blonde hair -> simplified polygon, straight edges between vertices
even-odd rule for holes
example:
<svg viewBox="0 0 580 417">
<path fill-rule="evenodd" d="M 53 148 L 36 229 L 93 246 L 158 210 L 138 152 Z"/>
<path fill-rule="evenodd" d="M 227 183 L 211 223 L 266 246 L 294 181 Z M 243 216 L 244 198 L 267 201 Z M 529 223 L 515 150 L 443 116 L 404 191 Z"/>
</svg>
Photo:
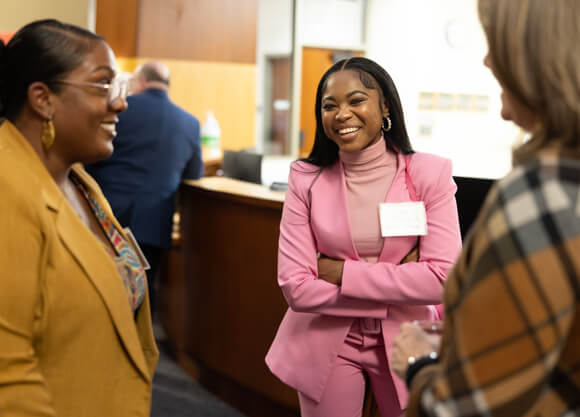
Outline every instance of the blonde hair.
<svg viewBox="0 0 580 417">
<path fill-rule="evenodd" d="M 520 164 L 532 158 L 538 151 L 552 146 L 573 157 L 580 157 L 580 48 L 576 45 L 580 38 L 580 0 L 479 0 L 479 16 L 487 38 L 490 58 L 494 68 L 494 72 L 499 81 L 518 103 L 538 117 L 539 121 L 537 128 L 532 133 L 532 138 L 514 151 L 513 158 L 514 164 Z"/>
</svg>

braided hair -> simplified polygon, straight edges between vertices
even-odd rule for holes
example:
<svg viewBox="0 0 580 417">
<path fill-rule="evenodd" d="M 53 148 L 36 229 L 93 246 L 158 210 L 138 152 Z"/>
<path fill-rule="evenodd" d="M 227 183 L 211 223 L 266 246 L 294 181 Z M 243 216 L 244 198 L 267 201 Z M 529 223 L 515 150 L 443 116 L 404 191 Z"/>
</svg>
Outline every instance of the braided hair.
<svg viewBox="0 0 580 417">
<path fill-rule="evenodd" d="M 12 120 L 19 114 L 27 99 L 28 87 L 34 82 L 43 82 L 55 93 L 61 88 L 57 82 L 78 67 L 85 58 L 103 38 L 85 29 L 52 19 L 33 21 L 20 29 L 10 40 L 6 45 L 0 40 L 0 118 L 7 118 Z"/>
</svg>

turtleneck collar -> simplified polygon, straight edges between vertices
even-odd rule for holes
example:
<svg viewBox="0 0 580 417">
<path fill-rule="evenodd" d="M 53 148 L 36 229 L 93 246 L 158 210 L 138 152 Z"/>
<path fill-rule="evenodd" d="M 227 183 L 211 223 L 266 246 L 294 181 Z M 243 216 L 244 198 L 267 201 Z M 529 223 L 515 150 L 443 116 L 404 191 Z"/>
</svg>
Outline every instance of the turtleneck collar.
<svg viewBox="0 0 580 417">
<path fill-rule="evenodd" d="M 344 166 L 345 170 L 364 170 L 373 169 L 379 166 L 385 166 L 396 165 L 396 155 L 391 152 L 387 151 L 384 137 L 382 135 L 377 142 L 359 151 L 349 152 L 339 151 L 339 157 Z"/>
</svg>

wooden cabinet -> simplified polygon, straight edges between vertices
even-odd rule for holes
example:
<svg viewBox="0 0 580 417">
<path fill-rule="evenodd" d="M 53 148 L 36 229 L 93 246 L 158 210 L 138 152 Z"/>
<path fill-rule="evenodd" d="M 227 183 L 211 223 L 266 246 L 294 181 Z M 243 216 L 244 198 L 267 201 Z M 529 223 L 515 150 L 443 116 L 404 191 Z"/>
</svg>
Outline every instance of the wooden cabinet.
<svg viewBox="0 0 580 417">
<path fill-rule="evenodd" d="M 267 187 L 222 177 L 209 177 L 194 181 L 186 181 L 180 190 L 181 212 L 181 240 L 182 260 L 174 264 L 183 263 L 183 274 L 164 289 L 162 304 L 163 319 L 169 337 L 175 346 L 179 363 L 210 390 L 249 416 L 299 416 L 296 392 L 276 379 L 265 366 L 264 358 L 287 307 L 276 280 L 276 266 L 279 229 L 284 193 L 271 191 Z"/>
</svg>

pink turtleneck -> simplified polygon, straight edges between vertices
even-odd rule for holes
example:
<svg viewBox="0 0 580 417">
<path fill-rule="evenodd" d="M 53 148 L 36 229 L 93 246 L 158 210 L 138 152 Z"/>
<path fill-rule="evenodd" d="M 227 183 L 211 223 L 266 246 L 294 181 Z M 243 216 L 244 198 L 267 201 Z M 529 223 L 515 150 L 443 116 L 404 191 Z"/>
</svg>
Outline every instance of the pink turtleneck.
<svg viewBox="0 0 580 417">
<path fill-rule="evenodd" d="M 383 239 L 380 232 L 379 209 L 379 204 L 385 201 L 386 195 L 393 181 L 397 168 L 397 158 L 395 154 L 386 150 L 385 140 L 382 136 L 376 143 L 360 151 L 354 152 L 345 152 L 339 151 L 339 157 L 344 169 L 347 200 L 351 230 L 351 234 L 355 248 L 361 260 L 367 262 L 376 263 L 383 247 Z M 347 337 L 349 342 L 370 347 L 383 345 L 380 320 L 374 319 L 356 319 Z"/>
<path fill-rule="evenodd" d="M 345 152 L 339 151 L 339 156 L 344 169 L 351 232 L 355 248 L 361 260 L 373 263 L 377 261 L 383 246 L 383 239 L 380 232 L 379 211 L 379 204 L 385 201 L 386 195 L 393 181 L 397 168 L 397 158 L 395 154 L 386 150 L 385 141 L 382 136 L 376 143 L 360 151 L 354 152 Z"/>
</svg>

